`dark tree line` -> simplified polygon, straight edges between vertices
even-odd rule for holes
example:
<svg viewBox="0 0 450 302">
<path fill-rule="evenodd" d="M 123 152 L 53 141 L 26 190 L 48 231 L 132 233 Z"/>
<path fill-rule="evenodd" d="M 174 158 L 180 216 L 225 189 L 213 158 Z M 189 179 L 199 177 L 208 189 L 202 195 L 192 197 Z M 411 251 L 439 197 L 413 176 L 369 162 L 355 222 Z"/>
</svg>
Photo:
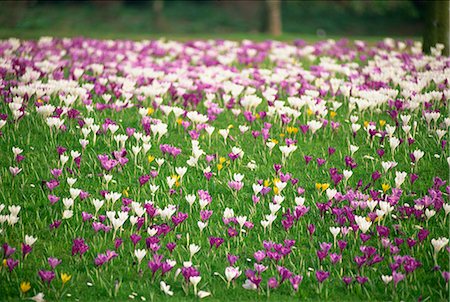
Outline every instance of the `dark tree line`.
<svg viewBox="0 0 450 302">
<path fill-rule="evenodd" d="M 98 7 L 99 12 L 105 8 L 123 5 L 138 5 L 147 6 L 151 3 L 151 8 L 148 12 L 149 16 L 153 19 L 153 27 L 163 33 L 169 21 L 164 18 L 164 7 L 166 2 L 168 6 L 171 0 L 150 0 L 146 1 L 132 0 L 87 0 L 78 2 L 75 0 L 60 0 L 54 2 L 50 0 L 20 0 L 10 1 L 0 0 L 0 8 L 7 10 L 10 14 L 4 25 L 13 26 L 19 22 L 23 17 L 27 8 L 34 5 L 47 4 L 57 4 L 64 5 L 64 3 L 80 4 L 89 2 Z M 211 2 L 216 3 L 217 5 L 242 15 L 251 20 L 257 20 L 253 24 L 252 32 L 265 32 L 275 37 L 281 35 L 283 30 L 282 1 L 295 1 L 293 0 L 216 0 Z M 425 52 L 429 52 L 431 47 L 441 42 L 444 46 L 444 54 L 449 55 L 450 43 L 450 0 L 411 0 L 416 7 L 424 23 L 423 40 L 423 48 Z M 206 0 L 186 1 L 186 5 L 202 5 Z M 341 3 L 345 3 L 345 1 L 342 0 L 338 1 L 330 1 L 330 5 Z M 299 29 L 302 26 L 301 21 L 303 20 L 298 20 Z M 310 1 L 307 5 L 314 5 L 314 1 Z M 308 1 L 306 0 L 294 0 L 297 1 Z"/>
</svg>

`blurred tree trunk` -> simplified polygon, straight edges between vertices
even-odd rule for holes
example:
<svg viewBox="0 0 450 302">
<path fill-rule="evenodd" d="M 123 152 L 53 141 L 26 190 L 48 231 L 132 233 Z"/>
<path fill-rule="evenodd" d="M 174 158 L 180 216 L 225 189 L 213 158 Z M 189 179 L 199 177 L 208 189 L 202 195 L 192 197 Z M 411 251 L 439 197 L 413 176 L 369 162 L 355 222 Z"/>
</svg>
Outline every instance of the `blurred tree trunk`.
<svg viewBox="0 0 450 302">
<path fill-rule="evenodd" d="M 278 36 L 282 34 L 282 30 L 281 9 L 281 0 L 266 0 L 267 14 L 267 19 L 268 33 L 274 36 Z"/>
<path fill-rule="evenodd" d="M 162 0 L 153 0 L 153 10 L 154 22 L 155 28 L 159 31 L 163 30 L 164 28 L 164 18 L 163 13 L 164 1 Z"/>
<path fill-rule="evenodd" d="M 450 17 L 450 0 L 439 1 L 433 0 L 434 1 L 428 0 L 430 1 L 426 1 L 425 22 L 425 29 L 423 39 L 423 50 L 428 53 L 430 51 L 430 47 L 434 47 L 438 43 L 442 43 L 445 47 L 442 54 L 449 55 L 450 33 L 450 25 L 449 21 Z"/>
</svg>

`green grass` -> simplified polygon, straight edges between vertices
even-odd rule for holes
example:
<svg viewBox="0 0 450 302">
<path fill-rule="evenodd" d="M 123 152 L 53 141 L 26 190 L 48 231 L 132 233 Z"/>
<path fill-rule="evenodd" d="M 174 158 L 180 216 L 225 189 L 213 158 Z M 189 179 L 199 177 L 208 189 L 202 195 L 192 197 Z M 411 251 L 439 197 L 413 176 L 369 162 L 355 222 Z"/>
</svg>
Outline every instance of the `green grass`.
<svg viewBox="0 0 450 302">
<path fill-rule="evenodd" d="M 281 154 L 277 146 L 270 157 L 260 138 L 254 139 L 249 132 L 241 136 L 236 128 L 247 123 L 241 114 L 236 120 L 228 111 L 211 124 L 216 128 L 210 146 L 205 132 L 198 141 L 206 153 L 226 157 L 232 146 L 239 146 L 245 152 L 244 159 L 229 164 L 209 182 L 202 176 L 202 169 L 189 168 L 180 187 L 184 193 L 193 193 L 200 189 L 207 189 L 214 199 L 208 208 L 215 211 L 202 235 L 195 224 L 200 214 L 197 203 L 191 211 L 183 197 L 176 195 L 170 197 L 165 193 L 168 189 L 165 178 L 175 173 L 174 167 L 183 166 L 190 155 L 191 140 L 171 115 L 168 119 L 158 109 L 152 116 L 169 124 L 169 133 L 159 142 L 172 144 L 182 149 L 182 154 L 174 161 L 167 158 L 155 183 L 161 187 L 154 199 L 159 208 L 169 204 L 179 205 L 179 210 L 190 214 L 188 220 L 162 240 L 163 245 L 170 241 L 177 241 L 178 245 L 171 257 L 165 252 L 166 257 L 177 260 L 177 267 L 188 257 L 186 232 L 191 242 L 201 245 L 201 250 L 193 259 L 194 264 L 199 265 L 203 278 L 199 287 L 212 292 L 207 301 L 242 301 L 269 300 L 267 294 L 242 289 L 243 275 L 230 289 L 214 272 L 224 273 L 227 252 L 240 255 L 237 265 L 243 271 L 252 267 L 253 253 L 262 248 L 262 240 L 272 240 L 280 244 L 284 239 L 296 239 L 295 250 L 281 263 L 294 272 L 304 276 L 299 292 L 294 295 L 288 283 L 270 292 L 270 301 L 307 300 L 353 301 L 369 299 L 373 301 L 427 299 L 431 301 L 446 300 L 448 292 L 440 273 L 431 271 L 433 264 L 431 238 L 448 235 L 448 224 L 441 211 L 426 225 L 431 234 L 424 244 L 414 249 L 413 256 L 422 262 L 422 267 L 398 285 L 395 295 L 392 285 L 385 287 L 380 280 L 381 275 L 390 273 L 387 266 L 392 258 L 382 248 L 378 251 L 386 258 L 382 263 L 371 268 L 365 268 L 360 273 L 370 278 L 364 286 L 354 284 L 348 290 L 338 276 L 342 268 L 344 275 L 357 275 L 358 271 L 352 257 L 361 254 L 358 249 L 359 244 L 351 233 L 348 238 L 349 246 L 343 255 L 343 263 L 333 267 L 327 259 L 322 267 L 331 272 L 331 278 L 325 282 L 319 297 L 314 272 L 308 277 L 308 268 L 320 268 L 315 252 L 321 242 L 334 240 L 328 228 L 334 225 L 330 213 L 321 218 L 314 202 L 326 202 L 326 195 L 315 190 L 315 184 L 330 182 L 328 169 L 334 167 L 342 171 L 345 167 L 343 159 L 348 153 L 349 142 L 360 147 L 354 157 L 358 165 L 347 185 L 354 187 L 360 178 L 366 183 L 370 180 L 370 173 L 375 169 L 381 170 L 381 162 L 375 152 L 380 146 L 379 142 L 369 143 L 361 129 L 355 140 L 350 136 L 348 101 L 338 96 L 344 105 L 337 112 L 336 120 L 343 126 L 334 135 L 330 130 L 320 131 L 312 138 L 297 134 L 288 136 L 298 140 L 298 149 L 282 169 L 299 179 L 299 185 L 305 188 L 306 205 L 311 207 L 310 212 L 287 232 L 283 230 L 278 218 L 271 232 L 264 233 L 259 221 L 268 213 L 268 204 L 272 192 L 255 207 L 251 200 L 252 191 L 251 186 L 257 179 L 274 179 L 273 164 L 281 162 Z M 81 223 L 81 211 L 93 212 L 92 198 L 99 198 L 99 190 L 106 188 L 99 174 L 103 173 L 96 155 L 109 153 L 117 148 L 110 134 L 98 136 L 97 143 L 93 146 L 92 138 L 82 157 L 81 169 L 75 168 L 76 187 L 91 193 L 87 201 L 75 200 L 74 218 L 63 222 L 59 229 L 50 232 L 48 225 L 61 216 L 63 206 L 61 201 L 51 207 L 47 199 L 48 191 L 41 182 L 51 178 L 50 169 L 58 166 L 57 146 L 63 146 L 71 150 L 81 150 L 78 139 L 82 136 L 75 120 L 66 120 L 67 131 L 50 134 L 44 120 L 36 114 L 32 99 L 27 110 L 30 114 L 18 123 L 5 125 L 0 141 L 0 190 L 1 204 L 21 204 L 20 221 L 14 228 L 4 225 L 0 243 L 7 242 L 19 249 L 25 234 L 38 236 L 33 251 L 11 274 L 0 268 L 0 301 L 18 301 L 20 281 L 29 280 L 32 285 L 31 293 L 44 292 L 48 300 L 81 301 L 125 301 L 134 292 L 150 301 L 196 301 L 191 288 L 189 296 L 185 296 L 181 287 L 181 275 L 174 281 L 174 270 L 163 279 L 172 286 L 175 296 L 170 299 L 159 290 L 159 275 L 153 283 L 147 264 L 148 255 L 141 264 L 142 274 L 138 274 L 130 236 L 132 232 L 129 225 L 118 235 L 125 241 L 116 259 L 100 268 L 94 267 L 93 260 L 97 254 L 113 248 L 113 232 L 94 234 L 90 225 Z M 426 194 L 435 176 L 448 179 L 448 149 L 442 151 L 435 137 L 429 137 L 427 127 L 417 113 L 411 118 L 418 122 L 416 141 L 411 150 L 405 143 L 401 145 L 394 156 L 398 164 L 396 171 L 411 171 L 409 152 L 417 148 L 426 152 L 414 171 L 420 176 L 412 188 L 406 180 L 401 205 Z M 134 158 L 130 151 L 135 139 L 131 138 L 126 144 L 130 161 L 122 171 L 113 170 L 114 183 L 110 183 L 108 190 L 120 192 L 128 188 L 129 197 L 140 202 L 152 198 L 148 185 L 138 188 L 138 177 L 156 167 L 155 162 L 149 163 L 141 153 L 137 161 L 142 169 L 133 164 Z M 127 126 L 142 130 L 137 107 L 118 112 L 110 110 L 89 112 L 79 102 L 75 106 L 84 117 L 91 116 L 99 124 L 109 117 L 120 125 L 119 133 L 124 133 Z M 224 207 L 232 207 L 237 215 L 246 215 L 256 225 L 241 241 L 237 238 L 228 239 L 221 218 Z M 63 260 L 56 270 L 58 274 L 49 290 L 42 285 L 37 275 L 37 269 L 48 268 L 47 257 L 56 257 Z M 415 237 L 417 232 L 416 224 L 425 226 L 425 222 L 388 218 L 384 223 L 389 226 L 400 224 L 403 238 Z M 13 179 L 8 170 L 14 163 L 11 147 L 24 148 L 25 159 L 20 165 L 24 170 Z M 83 237 L 91 248 L 82 258 L 71 256 L 71 242 L 75 237 Z M 234 198 L 226 184 L 236 171 L 245 174 L 244 187 Z M 382 106 L 383 113 L 362 112 L 359 122 L 368 121 L 390 120 Z M 220 236 L 227 239 L 217 251 L 209 251 L 208 236 Z M 287 197 L 282 205 L 288 209 L 294 206 L 294 188 L 289 184 L 282 194 Z M 225 145 L 217 130 L 233 125 L 231 133 L 236 140 Z M 303 155 L 327 158 L 326 164 L 319 168 L 314 161 L 306 167 Z M 374 188 L 380 191 L 382 182 L 394 185 L 394 173 L 390 172 L 377 181 Z M 281 141 L 279 133 L 286 133 L 286 128 L 271 120 L 273 124 L 271 136 Z M 64 180 L 52 194 L 67 198 L 69 186 Z M 277 275 L 274 263 L 264 262 L 270 267 L 263 275 L 263 285 L 269 276 Z M 310 241 L 305 227 L 311 223 L 317 225 L 316 235 Z M 147 153 L 160 158 L 159 144 L 152 138 L 152 149 Z M 440 252 L 439 263 L 445 270 L 449 270 L 446 252 Z M 73 276 L 63 289 L 59 275 L 62 271 Z M 255 160 L 259 166 L 254 172 L 244 167 L 249 160 Z M 261 130 L 264 121 L 256 120 L 251 126 L 251 130 Z M 438 102 L 433 107 L 441 109 L 441 116 L 447 116 L 449 111 Z M 304 109 L 300 120 L 302 124 L 311 119 Z M 336 153 L 328 158 L 327 147 L 336 147 Z M 367 243 L 380 249 L 380 243 L 373 238 Z M 0 112 L 9 113 L 7 105 L 1 101 Z M 56 105 L 60 102 L 54 95 L 49 103 Z M 384 160 L 392 158 L 387 146 Z M 267 110 L 267 104 L 262 104 L 257 110 Z M 196 109 L 204 113 L 207 109 L 202 105 Z M 340 183 L 336 189 L 344 191 L 344 184 Z M 119 201 L 111 207 L 119 211 Z M 375 160 L 364 159 L 364 155 L 371 155 Z M 403 246 L 402 253 L 408 254 L 410 250 Z M 335 98 L 327 95 L 326 100 L 331 102 Z M 181 234 L 183 238 L 176 240 L 175 234 Z M 391 227 L 391 239 L 396 235 Z M 92 287 L 86 286 L 87 281 L 93 283 Z M 434 154 L 441 154 L 439 159 L 434 158 Z M 62 179 L 70 176 L 65 171 Z M 279 98 L 285 100 L 287 96 L 282 94 Z M 206 165 L 203 160 L 200 165 L 203 169 Z M 96 95 L 93 102 L 101 101 Z M 115 291 L 116 282 L 121 286 Z M 141 240 L 139 248 L 145 247 Z M 218 172 L 214 164 L 212 170 Z"/>
<path fill-rule="evenodd" d="M 323 40 L 323 37 L 311 34 L 284 33 L 279 36 L 272 36 L 268 34 L 260 33 L 229 33 L 220 35 L 213 33 L 192 33 L 188 34 L 166 33 L 140 33 L 118 32 L 112 32 L 101 30 L 86 30 L 54 29 L 34 29 L 30 30 L 10 29 L 4 29 L 0 28 L 0 39 L 6 39 L 10 38 L 29 39 L 36 40 L 43 36 L 48 36 L 58 38 L 64 38 L 83 37 L 97 39 L 105 39 L 142 40 L 153 40 L 161 39 L 181 41 L 218 39 L 218 38 L 226 40 L 240 41 L 244 39 L 255 41 L 264 41 L 274 39 L 281 41 L 291 42 L 297 40 L 304 40 L 311 43 Z M 331 35 L 326 38 L 338 40 L 345 38 L 351 41 L 358 40 L 363 40 L 370 43 L 374 43 L 385 38 L 385 36 L 357 36 Z M 401 40 L 411 39 L 412 40 L 421 40 L 420 36 L 399 36 L 394 38 Z"/>
</svg>

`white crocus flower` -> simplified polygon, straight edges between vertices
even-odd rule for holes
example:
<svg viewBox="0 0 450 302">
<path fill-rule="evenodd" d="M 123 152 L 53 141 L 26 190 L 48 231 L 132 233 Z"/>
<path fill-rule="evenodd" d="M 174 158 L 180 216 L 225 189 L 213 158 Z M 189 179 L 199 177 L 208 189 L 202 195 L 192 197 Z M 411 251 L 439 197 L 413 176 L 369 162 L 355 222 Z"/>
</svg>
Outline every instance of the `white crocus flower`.
<svg viewBox="0 0 450 302">
<path fill-rule="evenodd" d="M 448 245 L 449 241 L 450 240 L 444 237 L 441 237 L 437 239 L 433 239 L 432 238 L 431 243 L 434 248 L 434 253 L 436 254 L 440 253 L 438 252 L 447 245 Z"/>
<path fill-rule="evenodd" d="M 372 224 L 372 222 L 371 221 L 367 221 L 365 217 L 357 216 L 355 216 L 355 221 L 357 224 L 360 230 L 364 233 L 366 233 Z"/>
<path fill-rule="evenodd" d="M 228 282 L 231 282 L 232 280 L 237 278 L 241 273 L 239 270 L 239 267 L 234 267 L 230 266 L 225 269 L 225 276 Z"/>
<path fill-rule="evenodd" d="M 402 172 L 396 171 L 395 184 L 396 188 L 400 188 L 401 184 L 402 185 L 406 178 L 407 174 L 406 172 Z"/>
<path fill-rule="evenodd" d="M 190 244 L 189 246 L 190 256 L 191 258 L 197 253 L 200 251 L 200 246 L 199 246 L 195 244 Z"/>
<path fill-rule="evenodd" d="M 161 291 L 163 291 L 166 295 L 173 296 L 174 292 L 170 290 L 170 285 L 167 284 L 163 281 L 160 282 L 160 287 Z"/>
<path fill-rule="evenodd" d="M 197 224 L 200 230 L 201 233 L 207 226 L 208 224 L 206 221 L 206 223 L 202 221 L 198 221 Z"/>
<path fill-rule="evenodd" d="M 25 244 L 30 245 L 28 246 L 32 246 L 37 240 L 37 238 L 29 235 L 25 235 Z"/>
<path fill-rule="evenodd" d="M 393 279 L 393 277 L 391 276 L 386 275 L 382 275 L 381 277 L 382 281 L 386 284 L 389 284 Z"/>
<path fill-rule="evenodd" d="M 138 261 L 138 265 L 140 265 L 140 264 L 145 256 L 146 256 L 146 252 L 147 253 L 145 249 L 136 249 L 134 252 L 134 254 L 136 257 Z"/>
</svg>

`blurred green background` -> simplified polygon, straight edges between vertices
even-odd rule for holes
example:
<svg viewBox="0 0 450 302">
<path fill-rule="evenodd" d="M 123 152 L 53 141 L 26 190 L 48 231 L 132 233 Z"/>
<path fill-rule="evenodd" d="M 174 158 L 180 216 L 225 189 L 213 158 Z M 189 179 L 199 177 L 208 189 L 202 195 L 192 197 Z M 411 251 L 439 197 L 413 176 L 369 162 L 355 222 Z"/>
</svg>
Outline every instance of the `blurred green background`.
<svg viewBox="0 0 450 302">
<path fill-rule="evenodd" d="M 0 37 L 34 38 L 45 35 L 62 37 L 81 36 L 100 38 L 153 38 L 162 36 L 186 39 L 198 37 L 211 38 L 245 38 L 262 39 L 267 38 L 267 1 L 246 1 L 194 0 L 134 1 L 129 0 L 115 1 L 51 1 L 35 0 L 33 1 L 0 1 Z M 421 37 L 425 22 L 422 14 L 424 1 L 313 1 L 287 0 L 281 2 L 281 12 L 282 34 L 279 39 L 303 38 L 320 39 L 331 37 L 382 37 L 386 36 L 397 37 Z"/>
</svg>

